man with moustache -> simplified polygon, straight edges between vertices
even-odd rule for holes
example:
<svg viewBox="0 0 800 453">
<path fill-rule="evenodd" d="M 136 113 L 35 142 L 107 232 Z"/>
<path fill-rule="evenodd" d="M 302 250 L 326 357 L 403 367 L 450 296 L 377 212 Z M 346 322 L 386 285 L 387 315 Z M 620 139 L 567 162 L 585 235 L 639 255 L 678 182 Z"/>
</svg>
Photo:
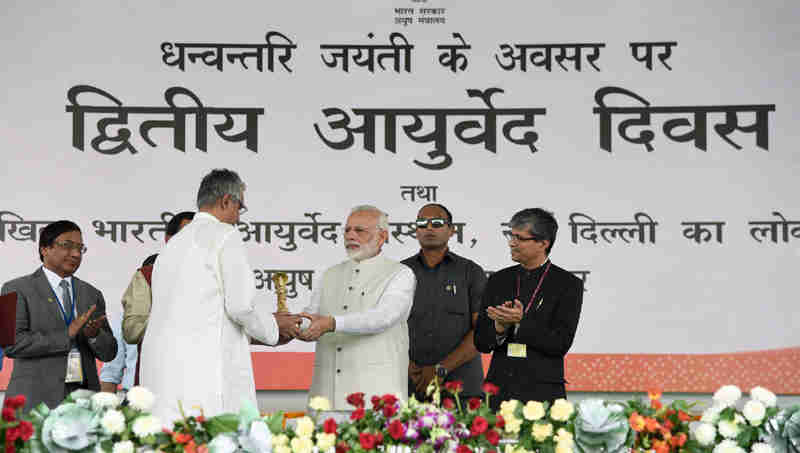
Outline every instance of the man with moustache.
<svg viewBox="0 0 800 453">
<path fill-rule="evenodd" d="M 549 256 L 556 237 L 558 226 L 552 214 L 540 208 L 518 211 L 510 220 L 511 231 L 507 233 L 512 260 L 520 264 L 497 271 L 489 279 L 484 295 L 475 335 L 475 346 L 483 353 L 494 352 L 486 380 L 500 387 L 500 393 L 490 401 L 495 411 L 502 401 L 509 400 L 550 402 L 565 397 L 564 358 L 572 344 L 578 324 L 582 304 L 583 290 L 582 280 L 551 262 Z"/>
<path fill-rule="evenodd" d="M 347 395 L 360 391 L 367 395 L 397 394 L 404 400 L 407 396 L 408 362 L 408 334 L 407 321 L 413 298 L 415 283 L 414 273 L 408 267 L 381 255 L 382 248 L 388 237 L 388 216 L 376 207 L 365 205 L 353 208 L 347 220 L 344 232 L 345 246 L 349 259 L 326 270 L 312 296 L 310 305 L 301 315 L 310 317 L 311 323 L 298 337 L 306 341 L 317 341 L 313 377 L 309 397 L 322 396 L 331 401 L 333 410 L 348 410 Z"/>
<path fill-rule="evenodd" d="M 402 262 L 414 271 L 417 282 L 413 305 L 409 319 L 409 392 L 421 401 L 426 399 L 425 390 L 434 378 L 444 381 L 461 381 L 463 385 L 462 398 L 480 397 L 483 378 L 483 370 L 480 356 L 474 344 L 474 329 L 487 279 L 483 269 L 477 264 L 450 251 L 447 243 L 454 233 L 451 212 L 441 204 L 432 203 L 421 207 L 416 220 L 416 236 L 421 248 L 419 252 Z"/>
<path fill-rule="evenodd" d="M 48 225 L 40 231 L 39 256 L 43 265 L 32 274 L 9 281 L 2 286 L 0 294 L 17 293 L 16 342 L 5 349 L 6 356 L 15 359 L 6 395 L 26 395 L 25 412 L 43 402 L 52 409 L 56 407 L 68 394 L 77 389 L 100 390 L 95 360 L 111 361 L 117 353 L 117 343 L 105 318 L 105 303 L 102 293 L 90 284 L 74 276 L 86 251 L 80 229 L 73 221 L 61 220 Z"/>
</svg>

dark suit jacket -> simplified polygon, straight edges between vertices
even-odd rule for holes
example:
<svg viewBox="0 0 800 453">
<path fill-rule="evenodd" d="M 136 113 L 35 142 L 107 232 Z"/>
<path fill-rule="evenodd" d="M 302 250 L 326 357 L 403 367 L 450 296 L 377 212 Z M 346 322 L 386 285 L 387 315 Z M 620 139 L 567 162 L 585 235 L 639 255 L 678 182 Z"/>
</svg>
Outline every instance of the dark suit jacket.
<svg viewBox="0 0 800 453">
<path fill-rule="evenodd" d="M 517 399 L 524 403 L 529 400 L 552 401 L 565 396 L 564 357 L 572 344 L 580 315 L 583 293 L 583 281 L 560 267 L 552 265 L 542 284 L 539 294 L 529 312 L 525 314 L 516 333 L 510 333 L 502 344 L 498 344 L 494 323 L 487 315 L 487 308 L 514 299 L 520 266 L 513 266 L 494 273 L 489 280 L 485 291 L 474 338 L 476 348 L 483 353 L 494 352 L 486 380 L 500 387 L 500 394 L 490 402 L 495 409 L 503 400 Z M 508 357 L 508 343 L 522 343 L 526 345 L 527 358 Z M 531 293 L 520 297 L 524 307 Z"/>
<path fill-rule="evenodd" d="M 39 268 L 32 274 L 9 281 L 2 286 L 0 293 L 5 294 L 16 291 L 18 295 L 16 322 L 16 343 L 5 350 L 6 356 L 15 359 L 12 373 L 6 393 L 10 396 L 24 394 L 28 400 L 24 410 L 28 410 L 43 402 L 52 409 L 65 398 L 66 387 L 64 381 L 66 372 L 67 356 L 71 348 L 68 331 L 57 300 L 43 270 Z M 76 337 L 77 345 L 80 352 L 84 378 L 83 387 L 96 391 L 100 389 L 95 359 L 107 362 L 113 360 L 117 352 L 117 343 L 107 321 L 97 335 L 94 345 L 90 345 L 87 337 L 80 333 Z M 101 292 L 89 284 L 73 276 L 77 314 L 85 313 L 91 305 L 96 305 L 92 319 L 105 314 L 105 303 Z"/>
</svg>

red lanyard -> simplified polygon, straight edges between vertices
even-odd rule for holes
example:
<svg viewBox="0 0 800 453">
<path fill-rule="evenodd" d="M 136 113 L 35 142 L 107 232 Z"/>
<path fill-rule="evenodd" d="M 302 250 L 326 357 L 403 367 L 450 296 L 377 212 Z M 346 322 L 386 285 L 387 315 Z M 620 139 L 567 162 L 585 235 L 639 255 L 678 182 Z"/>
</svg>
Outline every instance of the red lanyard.
<svg viewBox="0 0 800 453">
<path fill-rule="evenodd" d="M 552 262 L 548 261 L 547 266 L 539 279 L 537 286 L 531 297 L 530 301 L 524 311 L 524 314 L 527 314 L 532 305 L 532 304 L 540 290 L 544 279 L 550 268 Z M 516 298 L 519 299 L 520 295 L 520 285 L 521 281 L 519 273 L 517 276 L 517 294 Z"/>
</svg>

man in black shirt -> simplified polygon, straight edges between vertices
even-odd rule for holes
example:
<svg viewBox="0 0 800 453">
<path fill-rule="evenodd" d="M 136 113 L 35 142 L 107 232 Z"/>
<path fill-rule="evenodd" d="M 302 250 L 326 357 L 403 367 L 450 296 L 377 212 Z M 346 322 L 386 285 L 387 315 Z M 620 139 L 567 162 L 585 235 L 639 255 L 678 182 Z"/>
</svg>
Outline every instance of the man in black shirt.
<svg viewBox="0 0 800 453">
<path fill-rule="evenodd" d="M 474 262 L 450 252 L 447 244 L 454 231 L 451 212 L 439 204 L 429 204 L 422 207 L 417 216 L 416 236 L 421 246 L 419 253 L 402 261 L 414 271 L 417 281 L 413 304 L 408 323 L 410 343 L 409 382 L 409 395 L 416 394 L 417 400 L 424 400 L 426 387 L 436 376 L 442 381 L 463 381 L 462 397 L 480 396 L 483 373 L 481 358 L 474 345 L 474 328 L 487 278 L 482 268 Z"/>
<path fill-rule="evenodd" d="M 500 387 L 500 394 L 491 401 L 494 410 L 503 400 L 515 399 L 525 402 L 531 400 L 543 402 L 565 397 L 564 357 L 572 344 L 577 327 L 582 304 L 583 290 L 582 280 L 550 262 L 549 255 L 556 238 L 557 222 L 551 213 L 539 208 L 522 210 L 514 215 L 510 222 L 511 231 L 507 233 L 512 260 L 520 265 L 505 268 L 493 274 L 487 283 L 474 337 L 476 348 L 483 353 L 494 352 L 486 380 Z"/>
</svg>

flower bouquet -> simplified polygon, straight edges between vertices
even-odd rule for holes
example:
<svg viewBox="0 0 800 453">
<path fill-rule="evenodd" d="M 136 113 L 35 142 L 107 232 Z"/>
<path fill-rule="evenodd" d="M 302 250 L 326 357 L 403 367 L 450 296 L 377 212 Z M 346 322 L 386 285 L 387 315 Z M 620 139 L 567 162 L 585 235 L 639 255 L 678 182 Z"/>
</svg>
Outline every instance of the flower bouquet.
<svg viewBox="0 0 800 453">
<path fill-rule="evenodd" d="M 459 397 L 464 385 L 459 381 L 452 381 L 444 384 L 445 390 L 451 394 L 453 398 L 446 397 L 442 402 L 443 407 L 448 410 L 453 411 L 454 419 L 452 430 L 454 437 L 458 442 L 457 453 L 471 453 L 475 450 L 481 450 L 489 452 L 495 451 L 500 441 L 501 435 L 499 431 L 504 427 L 504 421 L 502 417 L 494 413 L 489 406 L 490 398 L 498 393 L 498 387 L 488 382 L 483 385 L 484 399 L 474 397 L 464 401 Z"/>
<path fill-rule="evenodd" d="M 518 442 L 516 446 L 506 445 L 506 452 L 525 452 L 536 451 L 540 453 L 572 453 L 574 446 L 574 419 L 576 415 L 574 405 L 565 399 L 557 399 L 551 407 L 548 402 L 529 401 L 524 405 L 516 400 L 502 401 L 500 408 L 500 414 L 504 421 L 506 433 L 518 434 Z"/>
<path fill-rule="evenodd" d="M 687 443 L 689 439 L 689 423 L 699 418 L 689 413 L 695 403 L 690 404 L 682 400 L 676 400 L 665 406 L 660 400 L 662 394 L 660 390 L 648 391 L 649 403 L 645 403 L 641 399 L 628 401 L 625 411 L 631 428 L 635 434 L 632 444 L 634 450 L 652 450 L 656 453 L 682 452 L 687 449 Z"/>
<path fill-rule="evenodd" d="M 5 448 L 5 453 L 14 453 L 23 447 L 24 443 L 30 439 L 34 433 L 34 428 L 32 423 L 26 420 L 20 419 L 19 414 L 21 408 L 25 405 L 26 399 L 24 395 L 17 395 L 19 396 L 5 398 L 4 404 L 2 410 L 2 417 L 0 420 L 0 441 Z"/>
</svg>

